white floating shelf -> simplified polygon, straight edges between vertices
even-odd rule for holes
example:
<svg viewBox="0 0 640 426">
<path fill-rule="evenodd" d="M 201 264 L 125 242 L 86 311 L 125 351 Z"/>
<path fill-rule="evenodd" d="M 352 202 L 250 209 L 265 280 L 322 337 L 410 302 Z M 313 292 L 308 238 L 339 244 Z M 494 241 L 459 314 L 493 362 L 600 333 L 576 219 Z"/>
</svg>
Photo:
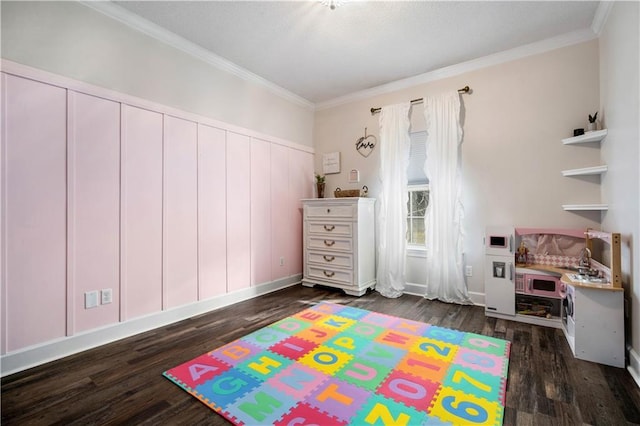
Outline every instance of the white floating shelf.
<svg viewBox="0 0 640 426">
<path fill-rule="evenodd" d="M 608 210 L 608 204 L 572 204 L 570 205 L 562 205 L 562 208 L 566 211 L 604 211 Z"/>
<path fill-rule="evenodd" d="M 602 141 L 607 134 L 607 129 L 601 130 L 588 132 L 583 135 L 578 136 L 564 139 L 562 139 L 562 144 L 576 144 L 594 142 L 598 142 Z"/>
<path fill-rule="evenodd" d="M 608 171 L 608 165 L 602 165 L 600 166 L 589 167 L 583 168 L 566 170 L 562 171 L 562 175 L 566 177 L 567 176 L 575 176 L 596 175 L 600 175 Z"/>
</svg>

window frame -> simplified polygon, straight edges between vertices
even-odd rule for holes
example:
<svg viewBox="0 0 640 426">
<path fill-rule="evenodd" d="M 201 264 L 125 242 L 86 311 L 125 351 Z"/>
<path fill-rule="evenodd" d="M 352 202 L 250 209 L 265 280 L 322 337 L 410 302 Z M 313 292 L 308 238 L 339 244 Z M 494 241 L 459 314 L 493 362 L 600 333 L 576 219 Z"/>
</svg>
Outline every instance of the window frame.
<svg viewBox="0 0 640 426">
<path fill-rule="evenodd" d="M 407 250 L 409 255 L 413 255 L 417 257 L 426 257 L 426 240 L 424 244 L 420 244 L 410 243 L 409 240 L 410 230 L 407 224 L 407 233 L 406 237 L 407 241 Z M 407 186 L 408 202 L 412 201 L 411 200 L 411 192 L 425 191 L 429 192 L 429 184 L 416 184 Z M 410 222 L 409 219 L 415 218 L 411 214 L 410 209 L 408 209 L 406 219 L 408 224 Z M 426 226 L 425 231 L 426 233 Z"/>
</svg>

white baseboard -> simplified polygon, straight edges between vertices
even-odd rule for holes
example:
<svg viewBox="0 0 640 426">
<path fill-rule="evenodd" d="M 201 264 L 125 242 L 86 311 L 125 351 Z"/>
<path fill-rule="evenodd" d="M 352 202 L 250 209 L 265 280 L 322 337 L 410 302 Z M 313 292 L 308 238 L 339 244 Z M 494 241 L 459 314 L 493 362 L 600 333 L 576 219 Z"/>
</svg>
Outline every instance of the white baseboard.
<svg viewBox="0 0 640 426">
<path fill-rule="evenodd" d="M 474 304 L 474 305 L 481 306 L 485 307 L 485 293 L 473 292 L 468 292 L 468 294 Z"/>
<path fill-rule="evenodd" d="M 405 288 L 403 293 L 406 294 L 418 296 L 424 296 L 427 287 L 423 284 L 411 283 L 406 283 Z M 484 306 L 485 293 L 469 292 L 468 294 L 470 298 L 474 305 L 480 306 Z"/>
<path fill-rule="evenodd" d="M 230 293 L 210 299 L 201 301 L 104 327 L 36 345 L 6 354 L 0 357 L 0 378 L 11 374 L 93 348 L 160 327 L 236 303 L 253 298 L 300 283 L 302 275 L 293 276 Z"/>
<path fill-rule="evenodd" d="M 626 368 L 638 386 L 640 388 L 640 356 L 630 345 L 628 350 L 629 356 L 629 364 Z"/>
<path fill-rule="evenodd" d="M 406 283 L 403 293 L 406 294 L 418 296 L 424 296 L 425 292 L 425 285 L 423 284 L 410 283 Z"/>
</svg>

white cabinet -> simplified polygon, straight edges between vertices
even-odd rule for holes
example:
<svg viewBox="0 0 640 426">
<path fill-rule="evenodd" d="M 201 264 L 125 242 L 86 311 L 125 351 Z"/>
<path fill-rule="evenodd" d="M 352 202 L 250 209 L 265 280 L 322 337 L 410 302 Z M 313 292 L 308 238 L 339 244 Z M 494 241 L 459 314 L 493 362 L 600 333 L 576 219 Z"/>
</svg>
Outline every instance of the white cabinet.
<svg viewBox="0 0 640 426">
<path fill-rule="evenodd" d="M 567 285 L 567 297 L 563 303 L 562 324 L 562 329 L 575 357 L 580 359 L 609 365 L 624 368 L 625 362 L 624 319 L 623 299 L 624 293 L 621 289 L 609 289 L 591 288 L 587 286 Z"/>
<path fill-rule="evenodd" d="M 375 270 L 375 230 L 374 213 L 375 199 L 363 198 L 337 198 L 333 199 L 303 199 L 304 277 L 302 281 L 303 285 L 312 286 L 319 284 L 340 288 L 350 295 L 360 296 L 376 285 Z"/>
</svg>

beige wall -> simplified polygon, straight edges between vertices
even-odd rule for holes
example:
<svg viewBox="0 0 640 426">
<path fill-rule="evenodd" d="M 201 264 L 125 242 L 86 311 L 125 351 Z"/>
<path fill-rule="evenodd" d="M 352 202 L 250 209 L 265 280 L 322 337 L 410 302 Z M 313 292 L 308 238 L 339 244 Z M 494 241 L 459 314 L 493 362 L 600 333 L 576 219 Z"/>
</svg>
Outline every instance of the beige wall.
<svg viewBox="0 0 640 426">
<path fill-rule="evenodd" d="M 2 23 L 2 57 L 26 65 L 138 97 L 304 145 L 312 146 L 313 109 L 309 106 L 296 103 L 274 94 L 263 86 L 232 75 L 150 37 L 81 4 L 74 2 L 3 2 L 1 3 Z"/>
<path fill-rule="evenodd" d="M 321 171 L 321 154 L 340 150 L 342 157 L 342 173 L 327 177 L 328 190 L 357 187 L 347 183 L 349 169 L 355 168 L 361 171 L 361 184 L 368 185 L 374 198 L 379 190 L 378 164 L 380 151 L 378 147 L 367 159 L 356 153 L 354 144 L 367 127 L 369 133 L 378 135 L 378 116 L 371 116 L 369 108 L 420 98 L 469 85 L 474 93 L 463 96 L 463 126 L 465 134 L 462 147 L 465 248 L 466 264 L 473 266 L 473 276 L 468 279 L 469 290 L 476 301 L 482 303 L 484 293 L 482 236 L 487 225 L 510 225 L 532 227 L 600 227 L 600 213 L 592 212 L 579 214 L 562 211 L 561 204 L 600 202 L 599 177 L 567 178 L 561 175 L 562 170 L 601 164 L 599 146 L 566 146 L 561 143 L 562 138 L 571 137 L 573 128 L 586 127 L 588 114 L 597 110 L 599 105 L 598 41 L 594 40 L 387 94 L 319 111 L 315 115 L 314 142 L 316 153 L 316 171 Z M 412 114 L 413 129 L 424 128 L 423 105 L 415 105 Z M 423 279 L 419 271 L 410 271 L 410 281 Z M 415 260 L 409 263 L 414 266 L 419 262 Z"/>
<path fill-rule="evenodd" d="M 608 135 L 602 146 L 603 161 L 608 165 L 609 169 L 602 182 L 603 199 L 611 205 L 609 211 L 604 215 L 603 229 L 613 232 L 620 232 L 622 237 L 622 268 L 625 297 L 630 307 L 630 315 L 627 319 L 627 344 L 632 346 L 630 364 L 640 385 L 640 274 L 640 178 L 639 170 L 640 162 L 640 87 L 639 83 L 640 67 L 640 31 L 640 5 L 636 2 L 615 2 L 610 13 L 600 39 L 601 100 L 600 109 L 603 119 L 603 124 L 608 130 Z"/>
</svg>

